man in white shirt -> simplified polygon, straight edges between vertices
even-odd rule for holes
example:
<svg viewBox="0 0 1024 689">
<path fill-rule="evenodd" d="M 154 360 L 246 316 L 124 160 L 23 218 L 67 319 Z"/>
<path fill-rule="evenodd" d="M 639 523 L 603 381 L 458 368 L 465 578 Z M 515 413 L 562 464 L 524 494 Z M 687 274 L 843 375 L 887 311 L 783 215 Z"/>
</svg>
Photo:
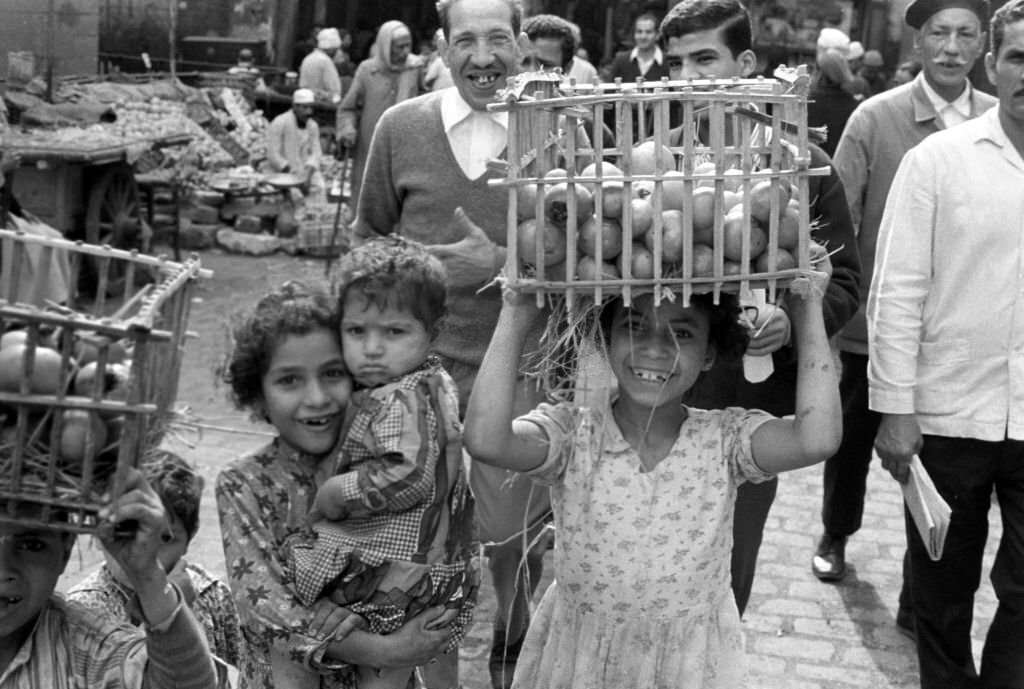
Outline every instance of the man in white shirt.
<svg viewBox="0 0 1024 689">
<path fill-rule="evenodd" d="M 326 28 L 317 33 L 317 47 L 304 58 L 300 66 L 299 75 L 299 87 L 312 90 L 317 98 L 334 103 L 339 103 L 342 95 L 342 86 L 340 77 L 333 58 L 343 44 L 339 31 L 334 28 Z"/>
<path fill-rule="evenodd" d="M 875 257 L 876 239 L 892 181 L 903 155 L 930 135 L 982 114 L 995 105 L 995 99 L 971 86 L 967 75 L 984 50 L 984 24 L 987 12 L 984 0 L 916 0 L 907 8 L 906 21 L 915 31 L 915 43 L 922 58 L 923 70 L 913 81 L 869 98 L 857 108 L 846 123 L 833 160 L 843 183 L 855 228 L 862 263 L 861 308 L 837 338 L 843 365 L 841 388 L 844 405 L 844 437 L 839 452 L 825 463 L 822 516 L 823 532 L 812 559 L 812 572 L 823 581 L 838 581 L 846 575 L 845 543 L 861 526 L 872 444 L 881 417 L 868 409 L 867 388 L 868 344 L 864 306 Z M 910 635 L 914 626 L 910 596 L 905 583 L 895 622 Z"/>
<path fill-rule="evenodd" d="M 322 152 L 318 125 L 312 118 L 315 96 L 310 89 L 297 89 L 293 94 L 293 104 L 290 110 L 276 117 L 267 128 L 267 164 L 271 172 L 286 172 L 299 176 L 303 181 L 306 194 L 311 196 L 313 200 L 322 200 L 326 185 L 320 167 Z"/>
<path fill-rule="evenodd" d="M 406 100 L 387 110 L 377 124 L 365 170 L 354 228 L 356 240 L 395 232 L 423 243 L 444 262 L 449 280 L 448 314 L 432 346 L 459 387 L 462 411 L 496 323 L 501 304 L 500 290 L 495 285 L 485 288 L 504 264 L 508 191 L 489 182 L 502 176 L 486 167 L 488 161 L 500 157 L 507 145 L 507 113 L 493 113 L 486 110 L 509 76 L 518 72 L 526 37 L 521 32 L 522 8 L 518 0 L 441 0 L 437 9 L 444 36 L 438 48 L 452 74 L 454 87 Z M 524 535 L 529 542 L 543 530 L 550 511 L 548 493 L 523 476 L 474 462 L 470 476 L 481 542 L 490 543 L 488 563 L 498 601 L 489 669 L 495 689 L 508 688 L 529 619 L 530 598 L 542 575 L 542 558 L 548 542 L 543 538 L 527 553 L 522 569 Z M 517 413 L 525 413 L 541 401 L 539 392 L 524 381 L 517 399 Z M 429 686 L 456 686 L 455 680 Z"/>
<path fill-rule="evenodd" d="M 1011 0 L 992 16 L 990 52 L 985 57 L 986 71 L 997 89 L 999 105 L 974 120 L 934 134 L 906 154 L 894 178 L 879 233 L 875 273 L 868 300 L 869 407 L 883 416 L 874 445 L 885 467 L 899 482 L 905 482 L 915 454 L 952 510 L 942 558 L 932 562 L 911 518 L 907 519 L 910 572 L 922 689 L 1024 687 L 1024 378 L 1024 81 L 1024 0 Z M 1004 530 L 990 577 L 999 603 L 984 643 L 979 677 L 972 652 L 971 629 L 974 595 L 980 581 L 993 489 L 997 497 Z M 939 32 L 928 40 L 958 41 L 967 36 Z"/>
</svg>

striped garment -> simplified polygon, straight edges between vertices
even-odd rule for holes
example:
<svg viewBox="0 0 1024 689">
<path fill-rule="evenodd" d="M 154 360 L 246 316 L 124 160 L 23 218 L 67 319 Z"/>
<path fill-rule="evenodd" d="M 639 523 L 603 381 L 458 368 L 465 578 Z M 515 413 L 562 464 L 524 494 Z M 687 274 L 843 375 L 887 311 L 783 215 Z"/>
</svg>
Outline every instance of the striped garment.
<svg viewBox="0 0 1024 689">
<path fill-rule="evenodd" d="M 136 689 L 144 686 L 148 689 L 209 689 L 215 682 L 213 667 L 195 619 L 182 607 L 165 631 L 150 630 L 149 636 L 139 629 L 119 624 L 108 617 L 54 595 L 40 613 L 33 631 L 0 677 L 0 689 Z"/>
<path fill-rule="evenodd" d="M 293 539 L 291 549 L 296 592 L 308 605 L 323 595 L 365 617 L 372 633 L 390 634 L 427 607 L 443 604 L 461 611 L 452 626 L 454 648 L 471 619 L 479 577 L 474 549 L 472 498 L 469 494 L 462 452 L 457 390 L 454 381 L 433 357 L 425 365 L 394 382 L 354 393 L 343 435 L 337 474 L 320 490 L 327 489 L 346 516 L 335 521 L 319 520 L 313 526 L 314 533 L 304 532 Z"/>
<path fill-rule="evenodd" d="M 230 590 L 226 584 L 213 576 L 203 567 L 197 563 L 181 561 L 195 597 L 189 602 L 189 606 L 205 633 L 208 645 L 214 657 L 223 663 L 241 669 L 245 660 L 236 606 Z M 82 581 L 67 591 L 67 600 L 101 611 L 116 620 L 138 625 L 140 615 L 133 591 L 128 585 L 117 580 L 107 565 L 103 564 Z M 241 675 L 242 680 L 236 689 L 248 689 L 244 680 L 249 674 L 243 671 Z M 226 686 L 226 669 L 222 676 L 221 686 Z"/>
</svg>

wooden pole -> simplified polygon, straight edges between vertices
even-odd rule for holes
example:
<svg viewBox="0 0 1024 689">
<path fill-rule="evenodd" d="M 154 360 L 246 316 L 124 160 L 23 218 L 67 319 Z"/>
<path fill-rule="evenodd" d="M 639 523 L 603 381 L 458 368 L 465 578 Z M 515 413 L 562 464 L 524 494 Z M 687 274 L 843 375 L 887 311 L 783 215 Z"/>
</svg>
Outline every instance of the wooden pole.
<svg viewBox="0 0 1024 689">
<path fill-rule="evenodd" d="M 46 66 L 47 101 L 52 103 L 54 91 L 55 57 L 55 13 L 54 0 L 48 0 L 47 25 L 47 43 Z"/>
<path fill-rule="evenodd" d="M 169 4 L 169 48 L 168 55 L 170 72 L 172 80 L 176 78 L 176 40 L 178 12 L 178 0 L 168 0 Z"/>
</svg>

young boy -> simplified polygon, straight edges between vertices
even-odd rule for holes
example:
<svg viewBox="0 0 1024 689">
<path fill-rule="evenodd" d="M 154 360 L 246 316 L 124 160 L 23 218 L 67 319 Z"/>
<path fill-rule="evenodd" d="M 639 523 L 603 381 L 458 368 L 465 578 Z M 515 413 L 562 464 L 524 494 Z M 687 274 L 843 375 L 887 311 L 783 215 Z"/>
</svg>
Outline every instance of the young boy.
<svg viewBox="0 0 1024 689">
<path fill-rule="evenodd" d="M 127 627 L 54 595 L 55 584 L 66 567 L 75 538 L 73 534 L 44 529 L 18 520 L 24 513 L 0 525 L 0 688 L 84 689 L 89 688 L 207 689 L 216 683 L 214 665 L 201 630 L 186 604 L 181 589 L 169 580 L 158 560 L 158 551 L 168 530 L 166 513 L 159 499 L 138 470 L 129 471 L 123 496 L 100 511 L 100 518 L 112 525 L 132 520 L 139 525 L 130 536 L 122 536 L 111 528 L 99 534 L 104 547 L 121 567 L 135 592 L 143 625 L 141 629 Z"/>
<path fill-rule="evenodd" d="M 744 78 L 753 76 L 758 62 L 753 50 L 750 15 L 739 0 L 683 0 L 672 7 L 661 22 L 660 38 L 670 79 Z M 797 365 L 791 341 L 790 321 L 785 309 L 776 309 L 772 318 L 752 336 L 746 354 L 773 356 L 774 373 L 760 384 L 746 381 L 741 365 L 716 365 L 690 391 L 686 403 L 709 410 L 737 406 L 762 409 L 780 417 L 794 412 Z M 827 335 L 834 336 L 857 311 L 860 264 L 849 210 L 841 181 L 833 167 L 830 175 L 809 178 L 810 217 L 816 221 L 815 240 L 835 252 L 831 257 L 833 272 L 825 293 L 824 313 Z M 763 529 L 777 489 L 777 478 L 760 484 L 745 483 L 739 488 L 735 509 L 731 574 L 737 606 L 742 616 L 750 595 Z M 831 160 L 818 146 L 810 145 L 811 168 L 831 166 Z M 758 127 L 754 134 L 755 141 L 769 142 L 773 134 L 768 128 Z M 698 135 L 701 141 L 710 142 L 707 118 L 701 118 Z M 671 132 L 670 145 L 681 145 L 681 127 Z"/>
<path fill-rule="evenodd" d="M 158 451 L 142 467 L 143 473 L 168 513 L 172 536 L 171 540 L 162 544 L 158 551 L 159 561 L 171 580 L 182 590 L 188 605 L 204 630 L 209 647 L 218 665 L 222 686 L 227 686 L 228 666 L 238 667 L 243 657 L 237 610 L 229 588 L 200 565 L 185 560 L 184 556 L 199 527 L 199 510 L 204 481 L 184 459 L 170 452 Z M 104 612 L 114 619 L 137 626 L 141 621 L 132 586 L 123 569 L 108 551 L 103 551 L 107 562 L 66 593 L 68 600 Z"/>
</svg>

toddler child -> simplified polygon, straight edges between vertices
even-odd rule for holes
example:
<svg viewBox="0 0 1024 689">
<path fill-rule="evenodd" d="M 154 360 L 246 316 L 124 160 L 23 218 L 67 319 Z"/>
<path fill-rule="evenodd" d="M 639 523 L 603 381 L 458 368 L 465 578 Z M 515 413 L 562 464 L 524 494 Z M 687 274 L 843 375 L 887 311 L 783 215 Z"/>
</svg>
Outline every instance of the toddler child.
<svg viewBox="0 0 1024 689">
<path fill-rule="evenodd" d="M 200 501 L 204 484 L 203 478 L 181 457 L 163 450 L 155 450 L 141 465 L 142 472 L 168 513 L 172 538 L 161 544 L 157 554 L 160 564 L 185 595 L 185 600 L 203 629 L 211 652 L 218 666 L 219 686 L 225 687 L 234 685 L 228 678 L 235 675 L 243 659 L 237 611 L 229 588 L 200 565 L 184 560 L 188 547 L 198 530 Z M 142 623 L 141 612 L 135 599 L 135 591 L 123 569 L 108 551 L 104 550 L 105 563 L 68 591 L 67 599 L 108 614 L 114 619 L 137 626 Z"/>
<path fill-rule="evenodd" d="M 454 651 L 471 618 L 479 576 L 474 554 L 472 502 L 463 465 L 457 389 L 451 378 L 429 351 L 445 311 L 446 281 L 441 263 L 417 243 L 393 236 L 368 242 L 342 257 L 337 270 L 343 359 L 356 385 L 342 435 L 335 473 L 320 486 L 311 516 L 315 538 L 300 535 L 292 543 L 293 575 L 298 596 L 308 604 L 325 595 L 365 618 L 372 633 L 389 634 L 430 606 L 441 605 L 459 612 L 450 626 L 451 643 L 444 664 L 450 673 L 444 684 L 458 681 L 450 676 L 457 657 Z M 405 687 L 413 668 L 386 670 L 360 667 L 359 687 Z"/>
<path fill-rule="evenodd" d="M 737 485 L 824 460 L 836 449 L 842 432 L 836 375 L 822 318 L 822 295 L 829 268 L 825 272 L 802 277 L 786 297 L 800 361 L 795 418 L 778 419 L 760 411 L 735 408 L 713 411 L 689 408 L 681 402 L 685 393 L 718 357 L 737 357 L 746 349 L 747 333 L 738 323 L 739 310 L 734 296 L 694 295 L 689 304 L 666 300 L 655 306 L 653 295 L 636 296 L 629 307 L 619 298 L 606 305 L 601 316 L 609 365 L 617 380 L 617 392 L 588 407 L 543 404 L 524 417 L 512 418 L 513 392 L 525 336 L 538 312 L 529 300 L 507 295 L 497 326 L 470 396 L 464 437 L 472 458 L 524 472 L 550 487 L 556 527 L 555 576 L 528 631 L 512 687 L 575 687 L 600 688 L 685 686 L 689 689 L 732 689 L 743 684 L 743 637 L 729 576 L 733 507 Z"/>
</svg>

